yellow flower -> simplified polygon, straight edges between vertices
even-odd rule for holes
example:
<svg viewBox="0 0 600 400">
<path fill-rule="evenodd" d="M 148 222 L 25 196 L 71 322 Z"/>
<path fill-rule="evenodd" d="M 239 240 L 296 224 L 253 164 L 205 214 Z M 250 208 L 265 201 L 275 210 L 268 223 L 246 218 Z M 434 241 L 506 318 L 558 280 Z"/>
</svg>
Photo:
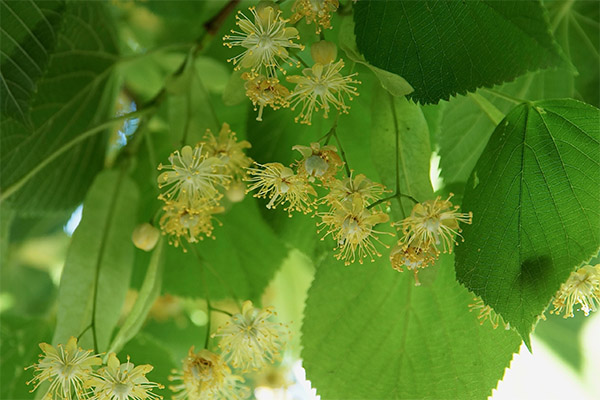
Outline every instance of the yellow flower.
<svg viewBox="0 0 600 400">
<path fill-rule="evenodd" d="M 145 375 L 154 369 L 152 365 L 140 365 L 135 367 L 127 356 L 127 363 L 121 364 L 114 353 L 110 353 L 108 357 L 107 366 L 100 369 L 86 382 L 86 386 L 93 387 L 93 394 L 89 400 L 144 400 L 149 399 L 153 400 L 163 398 L 151 391 L 155 388 L 164 388 L 160 384 L 149 381 Z"/>
<path fill-rule="evenodd" d="M 282 203 L 289 203 L 285 209 L 291 215 L 291 211 L 300 211 L 306 213 L 311 212 L 314 201 L 308 195 L 317 196 L 314 188 L 302 177 L 295 174 L 290 168 L 286 167 L 279 163 L 268 163 L 263 165 L 255 163 L 259 168 L 247 168 L 249 177 L 245 180 L 251 182 L 247 192 L 259 189 L 257 193 L 253 196 L 261 198 L 270 198 L 267 208 L 271 209 Z"/>
<path fill-rule="evenodd" d="M 167 202 L 181 202 L 191 209 L 200 209 L 217 204 L 222 195 L 219 191 L 219 187 L 227 187 L 231 177 L 224 173 L 224 162 L 220 158 L 210 157 L 203 153 L 202 146 L 200 145 L 193 148 L 185 145 L 180 152 L 176 151 L 170 155 L 169 160 L 171 164 L 166 166 L 159 165 L 158 170 L 169 170 L 160 174 L 158 178 L 159 188 L 169 187 L 159 198 Z"/>
<path fill-rule="evenodd" d="M 470 312 L 478 310 L 479 314 L 477 318 L 480 322 L 480 326 L 484 324 L 486 320 L 489 320 L 494 330 L 502 323 L 505 329 L 510 329 L 510 325 L 504 321 L 502 317 L 493 310 L 490 306 L 485 304 L 481 298 L 474 297 L 475 304 L 469 304 L 469 308 Z"/>
<path fill-rule="evenodd" d="M 245 173 L 245 168 L 251 165 L 252 159 L 246 156 L 245 149 L 251 148 L 251 144 L 247 140 L 238 141 L 235 132 L 231 131 L 229 124 L 224 122 L 217 138 L 209 128 L 204 135 L 203 142 L 202 151 L 208 158 L 215 157 L 221 160 L 229 174 L 239 178 L 243 177 Z"/>
<path fill-rule="evenodd" d="M 155 246 L 160 236 L 160 231 L 149 223 L 145 223 L 137 226 L 132 234 L 132 240 L 135 246 L 140 249 L 148 252 L 152 250 Z"/>
<path fill-rule="evenodd" d="M 454 235 L 458 234 L 460 236 L 459 222 L 471 224 L 472 220 L 472 213 L 457 213 L 459 206 L 453 206 L 449 200 L 453 196 L 451 193 L 447 200 L 442 200 L 439 196 L 434 200 L 430 200 L 414 205 L 411 215 L 395 225 L 402 225 L 405 243 L 409 244 L 415 241 L 424 245 L 430 244 L 438 251 L 440 245 L 444 252 L 452 252 L 452 243 L 455 243 Z"/>
<path fill-rule="evenodd" d="M 258 110 L 257 121 L 262 121 L 262 116 L 264 107 L 269 106 L 273 109 L 276 110 L 282 107 L 285 108 L 289 106 L 288 98 L 290 94 L 289 90 L 278 82 L 280 81 L 275 77 L 268 78 L 263 75 L 255 75 L 244 73 L 241 77 L 246 80 L 245 87 L 247 96 L 252 102 L 254 106 L 254 111 Z"/>
<path fill-rule="evenodd" d="M 321 28 L 326 29 L 331 28 L 330 22 L 331 18 L 331 13 L 335 12 L 339 6 L 339 0 L 296 0 L 292 8 L 295 13 L 290 19 L 294 23 L 304 17 L 305 17 L 307 24 L 315 23 L 317 35 L 321 32 Z"/>
<path fill-rule="evenodd" d="M 341 180 L 333 179 L 329 184 L 330 192 L 324 197 L 324 201 L 331 206 L 334 207 L 349 201 L 351 202 L 353 198 L 357 197 L 361 199 L 363 203 L 367 204 L 372 203 L 380 199 L 383 194 L 386 191 L 383 185 L 372 181 L 363 174 L 359 174 L 353 177 L 347 177 Z"/>
<path fill-rule="evenodd" d="M 38 363 L 27 368 L 34 368 L 34 378 L 26 383 L 29 384 L 36 382 L 32 392 L 37 389 L 40 384 L 46 380 L 51 383 L 44 397 L 45 400 L 55 399 L 68 400 L 73 400 L 84 396 L 83 387 L 84 383 L 90 376 L 93 366 L 102 364 L 101 360 L 98 355 L 93 354 L 93 350 L 84 350 L 77 347 L 77 339 L 71 336 L 66 345 L 59 344 L 56 348 L 46 343 L 40 343 L 40 347 L 44 353 Z"/>
<path fill-rule="evenodd" d="M 220 337 L 219 346 L 225 358 L 234 368 L 238 368 L 244 371 L 260 369 L 273 362 L 279 356 L 283 341 L 281 336 L 283 325 L 269 320 L 274 314 L 273 308 L 260 309 L 254 308 L 251 301 L 244 301 L 241 313 L 233 315 L 228 322 L 214 333 L 212 337 Z"/>
<path fill-rule="evenodd" d="M 341 204 L 328 212 L 317 214 L 322 218 L 322 222 L 317 225 L 325 225 L 321 230 L 328 229 L 322 239 L 331 234 L 336 243 L 339 250 L 335 257 L 339 260 L 343 259 L 346 265 L 353 263 L 358 255 L 358 260 L 361 264 L 364 257 L 370 257 L 371 261 L 374 261 L 374 255 L 381 256 L 372 241 L 372 239 L 379 241 L 376 234 L 384 234 L 386 233 L 373 230 L 374 225 L 386 222 L 390 219 L 387 214 L 365 208 L 364 203 L 361 198 L 355 197 L 350 201 Z"/>
<path fill-rule="evenodd" d="M 294 65 L 290 60 L 288 48 L 304 49 L 301 44 L 294 43 L 292 39 L 299 39 L 298 31 L 292 27 L 286 27 L 287 20 L 281 18 L 281 11 L 275 9 L 271 6 L 266 6 L 259 9 L 252 7 L 250 9 L 254 22 L 241 12 L 236 15 L 236 23 L 240 31 L 231 30 L 232 35 L 223 36 L 227 47 L 239 46 L 246 49 L 240 54 L 227 61 L 232 61 L 236 68 L 246 68 L 257 74 L 261 74 L 264 68 L 268 77 L 275 77 L 277 69 L 283 70 L 278 60 Z"/>
<path fill-rule="evenodd" d="M 594 266 L 586 265 L 573 272 L 565 283 L 562 284 L 560 289 L 556 294 L 553 303 L 554 309 L 550 312 L 556 314 L 565 312 L 564 318 L 573 317 L 574 315 L 573 309 L 577 303 L 579 304 L 586 317 L 592 311 L 596 312 L 598 303 L 600 305 L 600 263 Z"/>
<path fill-rule="evenodd" d="M 230 400 L 243 400 L 249 398 L 251 392 L 248 386 L 244 385 L 245 381 L 243 377 L 236 375 L 230 373 L 230 374 L 225 375 L 224 381 L 220 388 L 218 389 L 214 399 L 217 400 L 225 399 Z"/>
<path fill-rule="evenodd" d="M 204 236 L 208 237 L 212 237 L 213 228 L 213 214 L 224 212 L 224 207 L 217 206 L 198 210 L 187 207 L 184 203 L 178 202 L 169 202 L 163 207 L 164 213 L 160 220 L 160 227 L 164 234 L 170 236 L 169 243 L 177 247 L 182 246 L 184 252 L 187 251 L 183 245 L 182 238 L 189 243 L 194 243 L 204 239 Z"/>
<path fill-rule="evenodd" d="M 310 147 L 298 145 L 293 146 L 291 150 L 297 150 L 302 154 L 303 159 L 297 162 L 298 169 L 297 170 L 298 175 L 305 177 L 312 182 L 317 178 L 324 182 L 330 181 L 337 173 L 343 162 L 338 155 L 335 146 L 328 145 L 321 147 L 319 143 L 311 143 Z"/>
<path fill-rule="evenodd" d="M 183 364 L 182 371 L 172 371 L 175 375 L 170 376 L 169 380 L 178 383 L 169 387 L 174 393 L 173 400 L 184 400 L 237 399 L 242 399 L 245 397 L 229 397 L 220 395 L 224 393 L 230 393 L 236 395 L 244 391 L 239 384 L 244 382 L 243 378 L 236 375 L 232 375 L 231 371 L 221 356 L 204 349 L 196 353 L 194 351 L 194 345 L 188 350 L 188 356 L 184 359 Z"/>
<path fill-rule="evenodd" d="M 429 246 L 419 246 L 414 243 L 408 245 L 400 241 L 392 249 L 390 253 L 390 261 L 393 268 L 399 272 L 403 272 L 403 267 L 405 267 L 409 270 L 413 271 L 415 280 L 415 286 L 420 286 L 418 275 L 419 270 L 427 267 L 435 262 L 437 258 L 437 251 Z"/>
<path fill-rule="evenodd" d="M 294 109 L 302 102 L 302 107 L 300 113 L 294 121 L 310 125 L 314 110 L 318 111 L 322 109 L 324 112 L 324 118 L 327 118 L 330 110 L 330 103 L 340 112 L 347 113 L 349 108 L 345 103 L 345 96 L 351 100 L 355 96 L 359 95 L 354 85 L 360 82 L 353 79 L 356 73 L 346 76 L 342 76 L 340 72 L 344 66 L 344 62 L 340 59 L 339 61 L 324 65 L 319 63 L 315 63 L 312 68 L 307 68 L 303 70 L 303 76 L 296 75 L 287 77 L 288 81 L 296 84 L 295 88 L 290 97 L 292 109 Z"/>
</svg>

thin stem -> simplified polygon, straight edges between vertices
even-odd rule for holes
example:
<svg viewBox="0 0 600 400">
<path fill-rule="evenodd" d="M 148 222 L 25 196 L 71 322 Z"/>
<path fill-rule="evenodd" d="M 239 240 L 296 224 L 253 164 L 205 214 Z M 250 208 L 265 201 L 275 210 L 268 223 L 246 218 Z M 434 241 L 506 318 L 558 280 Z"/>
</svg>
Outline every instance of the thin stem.
<svg viewBox="0 0 600 400">
<path fill-rule="evenodd" d="M 186 144 L 189 131 L 191 115 L 191 94 L 189 89 L 186 94 L 186 119 L 184 125 L 183 134 L 181 140 L 181 144 L 182 148 Z"/>
<path fill-rule="evenodd" d="M 122 122 L 128 119 L 148 114 L 155 111 L 155 107 L 149 107 L 151 108 L 142 109 L 120 116 L 113 118 L 98 125 L 82 133 L 56 150 L 46 158 L 41 161 L 36 167 L 31 170 L 24 176 L 1 193 L 0 194 L 0 201 L 3 201 L 11 196 L 48 165 L 66 152 L 74 147 L 78 144 L 100 132 L 116 123 Z"/>
<path fill-rule="evenodd" d="M 207 315 L 206 333 L 204 347 L 206 349 L 210 348 L 209 347 L 209 342 L 211 335 L 211 319 L 212 319 L 211 315 L 211 311 L 212 307 L 207 293 L 206 295 L 207 309 L 208 310 Z"/>
<path fill-rule="evenodd" d="M 200 254 L 193 245 L 189 247 L 191 247 L 193 252 L 197 258 L 200 264 L 207 268 L 219 281 L 225 290 L 227 290 L 235 301 L 240 311 L 242 308 L 239 299 L 235 293 L 230 286 L 226 284 L 219 274 L 212 268 L 211 264 L 206 261 Z"/>
<path fill-rule="evenodd" d="M 90 324 L 87 325 L 77 337 L 77 341 L 79 342 L 81 338 L 92 326 L 91 322 Z"/>
<path fill-rule="evenodd" d="M 399 125 L 395 105 L 395 101 L 394 97 L 390 93 L 389 98 L 390 96 L 391 111 L 392 113 L 395 132 L 395 194 L 398 196 L 403 196 L 401 192 L 400 177 L 400 136 Z M 405 218 L 406 214 L 401 199 L 399 203 L 403 218 Z"/>
<path fill-rule="evenodd" d="M 496 96 L 512 102 L 516 104 L 529 103 L 529 101 L 527 100 L 522 99 L 514 97 L 510 95 L 497 91 L 493 89 L 486 89 L 484 88 L 485 91 Z"/>
<path fill-rule="evenodd" d="M 213 311 L 221 313 L 227 315 L 231 317 L 233 316 L 233 314 L 225 310 L 219 309 L 211 306 L 210 309 L 210 311 Z"/>
<path fill-rule="evenodd" d="M 384 202 L 395 198 L 399 198 L 403 197 L 408 199 L 412 201 L 416 204 L 420 202 L 414 198 L 414 197 L 400 193 L 396 193 L 394 194 L 386 197 L 376 201 L 365 208 L 370 209 Z"/>
</svg>

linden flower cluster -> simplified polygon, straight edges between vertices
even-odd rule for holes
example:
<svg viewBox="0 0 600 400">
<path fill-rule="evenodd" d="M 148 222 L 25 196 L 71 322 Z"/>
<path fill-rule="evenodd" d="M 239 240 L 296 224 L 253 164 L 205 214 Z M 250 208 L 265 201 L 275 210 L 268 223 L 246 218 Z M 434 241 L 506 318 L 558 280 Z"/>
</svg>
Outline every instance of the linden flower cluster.
<svg viewBox="0 0 600 400">
<path fill-rule="evenodd" d="M 322 220 L 317 224 L 320 228 L 319 233 L 325 231 L 324 238 L 330 235 L 336 243 L 337 259 L 344 260 L 346 265 L 358 260 L 361 264 L 364 258 L 369 258 L 373 261 L 375 256 L 381 256 L 372 240 L 379 242 L 378 235 L 384 233 L 374 229 L 376 225 L 389 221 L 388 215 L 369 205 L 378 201 L 386 189 L 382 185 L 371 181 L 364 175 L 348 176 L 339 180 L 336 176 L 344 164 L 333 145 L 322 146 L 318 143 L 311 143 L 310 147 L 298 145 L 292 148 L 301 153 L 302 159 L 287 167 L 279 163 L 255 164 L 254 168 L 248 168 L 249 191 L 257 191 L 253 196 L 270 199 L 266 208 L 276 208 L 281 203 L 291 218 L 293 212 L 313 213 Z M 328 193 L 320 197 L 315 188 L 321 188 Z M 328 206 L 328 211 L 318 212 L 318 206 Z"/>
<path fill-rule="evenodd" d="M 203 140 L 193 147 L 185 146 L 171 154 L 169 158 L 170 165 L 159 165 L 158 170 L 166 170 L 158 176 L 158 187 L 165 190 L 158 196 L 164 203 L 160 226 L 163 234 L 170 237 L 169 243 L 177 247 L 181 245 L 185 251 L 184 242 L 193 243 L 208 237 L 212 237 L 214 215 L 225 211 L 220 202 L 225 194 L 232 201 L 240 201 L 243 197 L 236 194 L 239 190 L 246 169 L 253 161 L 245 155 L 245 150 L 251 146 L 248 141 L 238 141 L 235 132 L 232 132 L 228 124 L 224 123 L 217 137 L 208 129 Z"/>
<path fill-rule="evenodd" d="M 121 363 L 113 352 L 109 354 L 107 364 L 94 372 L 93 368 L 102 364 L 101 358 L 91 350 L 84 350 L 78 346 L 76 337 L 71 337 L 65 345 L 60 344 L 55 347 L 43 342 L 39 345 L 43 352 L 39 362 L 27 368 L 34 368 L 34 378 L 26 384 L 36 383 L 32 392 L 38 388 L 42 382 L 50 382 L 49 387 L 43 396 L 44 400 L 73 400 L 78 399 L 101 400 L 156 400 L 162 397 L 152 392 L 154 388 L 164 388 L 160 384 L 149 381 L 145 376 L 154 368 L 150 365 L 140 365 L 136 367 L 128 358 L 126 363 Z"/>
<path fill-rule="evenodd" d="M 304 17 L 309 25 L 314 22 L 318 33 L 324 28 L 330 28 L 331 14 L 336 11 L 339 5 L 338 0 L 297 0 L 293 6 L 294 13 L 290 19 L 284 19 L 277 5 L 270 2 L 262 2 L 256 7 L 250 7 L 250 18 L 240 11 L 236 17 L 236 24 L 239 30 L 232 30 L 230 35 L 224 35 L 224 45 L 230 48 L 241 47 L 244 51 L 228 60 L 235 65 L 234 70 L 247 70 L 241 76 L 245 83 L 246 94 L 258 112 L 257 120 L 262 121 L 264 108 L 268 106 L 274 110 L 291 107 L 293 109 L 301 105 L 299 114 L 294 121 L 310 125 L 314 111 L 323 110 L 326 119 L 332 107 L 343 113 L 347 113 L 349 108 L 345 102 L 345 98 L 351 99 L 359 94 L 354 85 L 360 83 L 354 79 L 355 74 L 344 76 L 340 73 L 345 64 L 341 59 L 337 61 L 337 50 L 335 44 L 322 40 L 311 45 L 311 54 L 314 62 L 313 66 L 303 69 L 302 75 L 288 76 L 286 80 L 296 86 L 293 91 L 282 84 L 279 74 L 287 75 L 284 64 L 297 68 L 301 65 L 300 59 L 293 60 L 289 51 L 303 51 L 304 45 L 294 41 L 300 39 L 297 29 L 287 25 L 296 23 Z"/>
<path fill-rule="evenodd" d="M 567 281 L 561 285 L 559 291 L 555 294 L 553 302 L 554 309 L 550 312 L 557 314 L 564 312 L 564 318 L 574 317 L 574 307 L 579 304 L 580 310 L 584 312 L 585 316 L 589 315 L 590 311 L 597 311 L 598 304 L 600 304 L 600 263 L 594 266 L 586 265 L 571 273 Z"/>
<path fill-rule="evenodd" d="M 255 308 L 249 300 L 243 304 L 241 313 L 232 315 L 226 324 L 218 329 L 211 337 L 220 337 L 219 346 L 220 354 L 205 349 L 195 352 L 193 345 L 189 350 L 188 355 L 183 361 L 182 370 L 173 370 L 173 375 L 168 378 L 176 384 L 169 387 L 174 393 L 173 400 L 201 400 L 222 399 L 241 400 L 250 397 L 250 388 L 244 385 L 245 379 L 241 375 L 234 373 L 234 368 L 242 373 L 263 368 L 277 360 L 284 345 L 283 335 L 285 326 L 271 320 L 275 313 L 271 307 L 263 310 Z"/>
<path fill-rule="evenodd" d="M 393 224 L 401 227 L 403 235 L 390 254 L 390 260 L 393 268 L 402 272 L 404 267 L 414 272 L 416 285 L 420 285 L 418 278 L 418 271 L 434 263 L 439 256 L 440 252 L 452 252 L 453 245 L 458 244 L 455 240 L 456 235 L 460 236 L 459 222 L 471 224 L 472 220 L 472 213 L 457 213 L 459 207 L 452 204 L 450 200 L 453 195 L 451 194 L 445 201 L 438 196 L 435 200 L 429 200 L 422 203 L 418 203 L 414 206 L 410 216 Z"/>
</svg>

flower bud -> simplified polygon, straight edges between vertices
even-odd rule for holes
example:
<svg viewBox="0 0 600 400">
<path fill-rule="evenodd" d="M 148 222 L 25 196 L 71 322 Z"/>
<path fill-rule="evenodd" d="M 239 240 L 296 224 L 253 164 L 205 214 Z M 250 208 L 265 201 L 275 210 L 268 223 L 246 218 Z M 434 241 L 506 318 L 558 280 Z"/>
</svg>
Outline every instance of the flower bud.
<svg viewBox="0 0 600 400">
<path fill-rule="evenodd" d="M 132 235 L 132 240 L 135 246 L 140 249 L 148 252 L 152 250 L 155 246 L 160 236 L 160 231 L 149 223 L 145 223 L 137 226 Z"/>
<path fill-rule="evenodd" d="M 237 203 L 242 201 L 245 196 L 246 185 L 242 181 L 237 181 L 232 183 L 226 193 L 226 198 L 233 203 Z"/>
<path fill-rule="evenodd" d="M 311 56 L 315 62 L 324 65 L 329 64 L 336 60 L 337 56 L 337 49 L 336 45 L 332 42 L 322 40 L 315 43 L 311 46 Z"/>
</svg>

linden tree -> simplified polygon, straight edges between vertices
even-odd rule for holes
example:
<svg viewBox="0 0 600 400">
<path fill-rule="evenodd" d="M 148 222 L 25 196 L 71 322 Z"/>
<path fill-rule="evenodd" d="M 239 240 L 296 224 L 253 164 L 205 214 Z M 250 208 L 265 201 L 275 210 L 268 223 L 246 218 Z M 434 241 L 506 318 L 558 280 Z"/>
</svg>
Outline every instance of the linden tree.
<svg viewBox="0 0 600 400">
<path fill-rule="evenodd" d="M 600 7 L 598 1 L 548 0 L 493 1 L 489 0 L 290 0 L 148 1 L 0 0 L 0 324 L 1 399 L 89 400 L 311 399 L 487 399 L 503 378 L 515 354 L 542 341 L 580 375 L 590 374 L 580 342 L 584 326 L 600 305 L 600 71 Z"/>
</svg>

